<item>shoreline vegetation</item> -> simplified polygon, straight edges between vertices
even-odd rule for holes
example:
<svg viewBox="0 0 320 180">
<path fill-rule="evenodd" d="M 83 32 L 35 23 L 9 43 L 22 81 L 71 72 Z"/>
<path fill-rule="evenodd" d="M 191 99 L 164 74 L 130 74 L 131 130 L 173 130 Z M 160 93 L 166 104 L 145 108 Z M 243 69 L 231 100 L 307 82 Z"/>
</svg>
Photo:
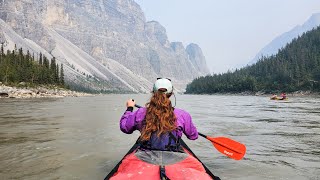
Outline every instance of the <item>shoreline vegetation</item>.
<svg viewBox="0 0 320 180">
<path fill-rule="evenodd" d="M 243 92 L 226 92 L 222 93 L 220 92 L 208 94 L 206 93 L 198 93 L 200 94 L 191 93 L 185 94 L 188 95 L 219 95 L 236 96 L 257 96 L 270 97 L 274 94 L 280 96 L 281 93 L 271 93 L 259 91 L 260 92 L 254 92 L 247 91 Z M 320 93 L 319 92 L 305 91 L 301 90 L 299 91 L 298 91 L 287 93 L 286 94 L 288 98 L 291 97 L 303 97 L 307 96 L 310 97 L 320 97 Z"/>
<path fill-rule="evenodd" d="M 50 60 L 40 52 L 39 55 L 31 54 L 28 49 L 25 54 L 22 48 L 17 49 L 17 45 L 15 45 L 14 50 L 7 50 L 5 53 L 3 42 L 0 48 L 0 98 L 52 98 L 69 97 L 92 96 L 93 94 L 83 92 L 75 91 L 70 90 L 68 85 L 64 82 L 64 71 L 63 64 L 58 64 L 54 56 Z"/>
<path fill-rule="evenodd" d="M 56 86 L 46 86 L 42 85 L 35 87 L 20 87 L 12 86 L 14 87 L 4 85 L 0 81 L 0 98 L 16 98 L 20 99 L 31 98 L 53 98 L 72 97 L 93 96 L 93 94 L 92 94 L 81 92 L 74 91 L 63 88 Z"/>
<path fill-rule="evenodd" d="M 264 96 L 269 97 L 275 94 L 279 96 L 282 93 L 269 93 L 260 91 L 258 92 L 252 92 L 246 91 L 248 92 L 234 93 L 222 93 L 210 94 L 213 95 L 219 95 L 217 94 L 226 95 L 232 95 L 249 96 Z M 298 91 L 286 93 L 287 97 L 295 97 L 312 96 L 320 96 L 320 93 L 318 92 L 306 91 L 300 90 Z"/>
<path fill-rule="evenodd" d="M 15 98 L 19 99 L 34 98 L 53 98 L 74 97 L 95 96 L 95 94 L 83 92 L 75 91 L 59 87 L 60 86 L 50 85 L 39 85 L 35 87 L 33 87 L 25 86 L 24 83 L 20 83 L 18 86 L 10 86 L 6 85 L 1 82 L 0 83 L 0 99 L 3 98 Z M 185 94 L 188 95 L 214 95 L 243 96 L 262 96 L 269 97 L 273 94 L 272 93 L 262 92 L 263 91 L 255 92 L 245 91 L 247 92 L 233 93 L 221 93 L 205 94 L 207 93 L 199 94 Z M 302 91 L 294 91 L 296 92 L 287 93 L 288 98 L 289 97 L 296 97 L 311 96 L 315 96 L 320 97 L 320 92 L 304 91 L 300 90 Z"/>
</svg>

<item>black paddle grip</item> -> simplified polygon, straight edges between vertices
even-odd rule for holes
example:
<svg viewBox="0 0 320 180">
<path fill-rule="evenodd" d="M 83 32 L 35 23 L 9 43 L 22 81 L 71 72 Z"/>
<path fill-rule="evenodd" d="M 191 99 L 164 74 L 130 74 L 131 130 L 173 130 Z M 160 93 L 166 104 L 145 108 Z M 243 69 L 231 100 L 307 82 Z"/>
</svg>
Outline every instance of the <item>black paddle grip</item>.
<svg viewBox="0 0 320 180">
<path fill-rule="evenodd" d="M 199 132 L 198 133 L 199 135 L 205 138 L 207 138 L 207 136 Z"/>
</svg>

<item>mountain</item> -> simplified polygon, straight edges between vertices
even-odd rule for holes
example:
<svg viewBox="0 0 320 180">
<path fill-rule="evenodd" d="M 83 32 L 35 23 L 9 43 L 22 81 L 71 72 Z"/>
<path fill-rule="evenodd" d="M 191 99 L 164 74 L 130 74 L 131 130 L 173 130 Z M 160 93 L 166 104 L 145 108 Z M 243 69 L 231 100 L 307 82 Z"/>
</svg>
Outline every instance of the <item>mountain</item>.
<svg viewBox="0 0 320 180">
<path fill-rule="evenodd" d="M 50 59 L 54 56 L 58 63 L 64 64 L 66 82 L 72 86 L 100 91 L 129 92 L 150 92 L 152 84 L 157 77 L 167 77 L 173 79 L 177 91 L 183 91 L 187 83 L 199 76 L 209 73 L 204 56 L 199 45 L 191 44 L 185 48 L 181 42 L 170 42 L 167 37 L 166 30 L 161 24 L 155 21 L 147 22 L 139 5 L 134 0 L 54 0 L 50 1 L 44 0 L 1 0 L 0 5 L 0 43 L 7 49 L 13 49 L 15 45 L 31 52 L 37 57 L 40 52 Z"/>
<path fill-rule="evenodd" d="M 269 57 L 267 56 L 275 55 L 278 51 L 278 50 L 286 45 L 292 41 L 293 39 L 298 37 L 302 35 L 303 33 L 313 29 L 320 25 L 320 13 L 314 13 L 303 25 L 299 25 L 295 27 L 291 30 L 277 37 L 273 40 L 267 45 L 259 51 L 252 61 L 251 60 L 248 64 L 250 65 L 255 63 L 259 60 L 258 59 L 264 56 Z"/>
<path fill-rule="evenodd" d="M 197 78 L 187 85 L 186 93 L 202 94 L 223 93 L 257 92 L 265 92 L 269 93 L 282 92 L 293 92 L 297 91 L 316 92 L 320 92 L 320 26 L 303 34 L 299 37 L 294 39 L 287 45 L 283 48 L 279 50 L 277 54 L 269 57 L 264 57 L 254 64 L 234 71 L 222 74 L 215 74 Z"/>
</svg>

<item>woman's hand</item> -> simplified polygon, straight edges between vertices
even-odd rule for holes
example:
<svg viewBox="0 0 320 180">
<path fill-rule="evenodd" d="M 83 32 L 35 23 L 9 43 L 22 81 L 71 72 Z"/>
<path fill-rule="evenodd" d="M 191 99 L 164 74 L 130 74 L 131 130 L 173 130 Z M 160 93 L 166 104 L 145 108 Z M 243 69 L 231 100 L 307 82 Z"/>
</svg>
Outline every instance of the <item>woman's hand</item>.
<svg viewBox="0 0 320 180">
<path fill-rule="evenodd" d="M 134 107 L 135 105 L 135 103 L 133 99 L 129 99 L 126 103 L 126 106 L 129 107 Z"/>
</svg>

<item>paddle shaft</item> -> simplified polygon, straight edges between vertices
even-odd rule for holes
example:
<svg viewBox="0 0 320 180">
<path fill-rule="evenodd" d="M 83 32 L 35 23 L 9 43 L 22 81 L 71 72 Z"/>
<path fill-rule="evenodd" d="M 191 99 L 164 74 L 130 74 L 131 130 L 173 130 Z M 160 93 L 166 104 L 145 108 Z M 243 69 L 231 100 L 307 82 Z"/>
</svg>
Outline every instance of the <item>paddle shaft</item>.
<svg viewBox="0 0 320 180">
<path fill-rule="evenodd" d="M 135 107 L 140 108 L 141 108 L 141 106 L 136 104 L 135 103 Z"/>
<path fill-rule="evenodd" d="M 205 138 L 207 138 L 207 136 L 199 132 L 198 133 L 199 135 Z"/>
</svg>

